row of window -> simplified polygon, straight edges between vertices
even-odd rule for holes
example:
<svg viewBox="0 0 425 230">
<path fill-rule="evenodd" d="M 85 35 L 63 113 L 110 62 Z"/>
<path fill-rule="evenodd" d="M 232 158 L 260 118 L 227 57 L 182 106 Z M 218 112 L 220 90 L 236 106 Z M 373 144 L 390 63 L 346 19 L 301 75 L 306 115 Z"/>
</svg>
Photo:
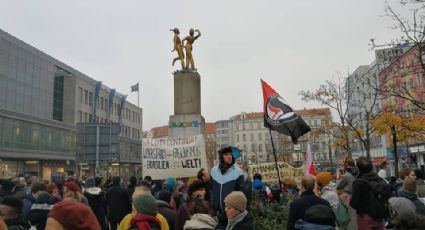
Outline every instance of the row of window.
<svg viewBox="0 0 425 230">
<path fill-rule="evenodd" d="M 240 141 L 240 136 L 242 136 L 242 142 L 246 142 L 247 140 L 247 136 L 246 134 L 242 134 L 242 135 L 237 134 L 236 137 L 236 142 L 240 142 L 241 140 Z M 257 133 L 258 141 L 262 141 L 263 139 L 263 133 Z M 254 133 L 251 133 L 250 136 L 250 141 L 255 141 L 255 137 Z M 266 132 L 265 136 L 267 137 L 268 135 Z"/>
<path fill-rule="evenodd" d="M 121 132 L 122 135 L 126 137 L 138 140 L 140 140 L 141 136 L 141 133 L 139 129 L 128 127 L 130 126 L 122 125 Z"/>
<path fill-rule="evenodd" d="M 24 121 L 21 121 L 8 118 L 0 117 L 0 147 L 25 149 L 54 151 L 63 152 L 63 151 L 68 152 L 73 151 L 75 147 L 75 135 L 74 131 L 45 126 Z"/>
<path fill-rule="evenodd" d="M 121 108 L 119 103 L 115 103 L 111 104 L 110 112 L 109 109 L 109 103 L 108 99 L 100 96 L 97 99 L 97 109 L 107 112 L 109 111 L 110 113 L 115 115 L 119 115 L 119 112 Z M 93 106 L 93 93 L 88 90 L 84 89 L 81 87 L 79 87 L 79 94 L 78 98 L 79 102 L 83 104 L 83 103 L 90 106 Z M 124 119 L 140 124 L 141 122 L 141 117 L 139 113 L 135 111 L 131 111 L 130 109 L 126 108 L 123 112 L 123 119 Z"/>
<path fill-rule="evenodd" d="M 246 144 L 241 145 L 237 145 L 237 149 L 238 148 L 245 152 L 261 152 L 259 153 L 263 152 L 263 144 L 258 144 L 258 147 L 257 145 L 253 143 L 253 144 L 250 145 L 250 146 Z"/>
</svg>

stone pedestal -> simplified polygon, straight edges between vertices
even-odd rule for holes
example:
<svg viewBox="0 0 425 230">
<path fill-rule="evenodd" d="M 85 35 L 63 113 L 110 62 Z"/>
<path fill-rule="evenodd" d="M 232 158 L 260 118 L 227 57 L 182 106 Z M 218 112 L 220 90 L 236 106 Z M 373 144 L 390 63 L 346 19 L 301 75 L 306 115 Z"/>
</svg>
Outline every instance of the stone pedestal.
<svg viewBox="0 0 425 230">
<path fill-rule="evenodd" d="M 185 115 L 171 115 L 170 117 L 169 128 L 168 136 L 173 138 L 178 137 L 185 137 L 197 135 L 202 134 L 204 133 L 205 121 L 201 114 L 187 114 Z"/>
<path fill-rule="evenodd" d="M 174 73 L 174 115 L 187 114 L 201 114 L 201 95 L 200 80 L 200 76 L 197 72 L 189 71 L 178 71 Z"/>
<path fill-rule="evenodd" d="M 170 115 L 168 136 L 173 138 L 178 137 L 184 137 L 198 135 L 204 133 L 205 121 L 201 114 L 201 99 L 200 76 L 196 71 L 176 71 L 174 74 L 174 115 Z"/>
</svg>

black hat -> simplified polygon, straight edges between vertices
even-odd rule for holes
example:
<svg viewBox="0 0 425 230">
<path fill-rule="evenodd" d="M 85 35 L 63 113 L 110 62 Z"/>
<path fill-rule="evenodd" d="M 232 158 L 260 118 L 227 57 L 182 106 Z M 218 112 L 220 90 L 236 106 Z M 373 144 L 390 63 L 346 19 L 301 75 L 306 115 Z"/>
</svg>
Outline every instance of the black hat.
<svg viewBox="0 0 425 230">
<path fill-rule="evenodd" d="M 206 187 L 205 183 L 201 180 L 196 180 L 189 185 L 188 195 L 191 196 L 194 192 Z"/>
<path fill-rule="evenodd" d="M 158 196 L 158 200 L 165 201 L 163 202 L 169 203 L 171 199 L 171 194 L 170 192 L 166 190 L 163 190 L 159 192 Z"/>
<path fill-rule="evenodd" d="M 335 223 L 336 219 L 335 215 L 332 209 L 328 206 L 321 204 L 310 207 L 306 210 L 304 217 L 304 221 L 314 224 L 326 225 L 335 227 Z"/>
</svg>

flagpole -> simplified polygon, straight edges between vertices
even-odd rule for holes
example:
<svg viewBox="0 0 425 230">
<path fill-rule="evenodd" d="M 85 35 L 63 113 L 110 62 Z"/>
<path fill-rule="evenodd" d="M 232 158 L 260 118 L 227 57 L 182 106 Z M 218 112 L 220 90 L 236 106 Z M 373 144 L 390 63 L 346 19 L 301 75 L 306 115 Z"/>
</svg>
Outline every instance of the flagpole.
<svg viewBox="0 0 425 230">
<path fill-rule="evenodd" d="M 277 172 L 278 179 L 279 185 L 280 192 L 282 190 L 281 185 L 281 180 L 280 175 L 279 168 L 276 155 L 273 139 L 271 129 L 270 127 L 269 130 L 271 141 L 273 153 L 275 162 L 275 165 Z"/>
<path fill-rule="evenodd" d="M 139 100 L 140 96 L 139 94 L 140 90 L 139 82 L 137 83 L 138 87 L 138 107 L 140 108 Z"/>
</svg>

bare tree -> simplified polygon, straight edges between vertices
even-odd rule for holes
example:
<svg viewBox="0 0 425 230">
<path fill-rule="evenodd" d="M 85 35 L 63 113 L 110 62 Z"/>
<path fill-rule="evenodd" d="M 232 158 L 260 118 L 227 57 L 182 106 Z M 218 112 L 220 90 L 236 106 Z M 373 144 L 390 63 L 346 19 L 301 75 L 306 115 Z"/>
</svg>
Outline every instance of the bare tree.
<svg viewBox="0 0 425 230">
<path fill-rule="evenodd" d="M 348 114 L 347 101 L 349 100 L 351 91 L 347 90 L 343 82 L 331 80 L 332 81 L 327 81 L 323 84 L 320 85 L 319 89 L 312 91 L 301 91 L 299 94 L 303 97 L 302 100 L 307 101 L 315 101 L 327 106 L 337 113 L 337 123 L 331 120 L 326 123 L 328 123 L 324 128 L 320 128 L 319 132 L 333 136 L 336 139 L 335 144 L 345 150 L 348 157 L 352 158 L 352 152 L 350 142 L 350 130 L 348 129 L 349 125 L 347 123 L 348 118 Z M 342 79 L 338 73 L 340 81 Z"/>
<path fill-rule="evenodd" d="M 394 75 L 405 76 L 412 74 L 417 74 L 423 78 L 425 67 L 424 59 L 425 41 L 425 1 L 421 0 L 401 0 L 399 3 L 401 10 L 409 10 L 411 13 L 409 18 L 396 11 L 387 1 L 385 8 L 385 15 L 390 18 L 391 18 L 394 23 L 391 28 L 396 30 L 400 30 L 402 35 L 393 42 L 378 46 L 372 38 L 370 44 L 372 49 L 383 46 L 399 47 L 402 46 L 411 46 L 417 54 L 415 54 L 413 61 L 407 63 L 399 60 L 402 58 L 397 59 L 392 65 L 397 65 L 398 73 L 393 73 Z M 408 101 L 411 105 L 412 110 L 416 113 L 425 111 L 425 90 L 418 92 L 412 92 L 413 85 L 406 81 L 402 83 L 402 87 L 394 87 L 394 85 L 387 82 L 391 81 L 391 77 L 385 76 L 380 79 L 382 86 L 377 88 L 385 98 L 396 97 Z"/>
</svg>

